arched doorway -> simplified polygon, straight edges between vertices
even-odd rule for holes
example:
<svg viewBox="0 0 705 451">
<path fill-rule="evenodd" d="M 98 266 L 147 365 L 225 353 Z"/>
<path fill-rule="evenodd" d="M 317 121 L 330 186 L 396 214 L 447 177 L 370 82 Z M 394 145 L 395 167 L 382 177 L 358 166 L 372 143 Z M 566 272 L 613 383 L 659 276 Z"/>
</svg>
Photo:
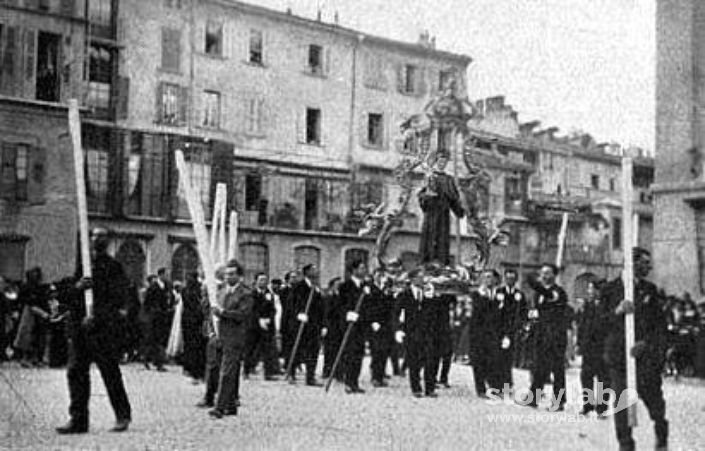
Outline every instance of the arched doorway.
<svg viewBox="0 0 705 451">
<path fill-rule="evenodd" d="M 296 269 L 300 269 L 304 266 L 310 264 L 315 264 L 319 271 L 321 270 L 320 261 L 320 251 L 317 247 L 313 246 L 305 246 L 299 246 L 294 249 L 294 266 Z M 318 283 L 318 280 L 314 281 L 314 282 Z"/>
<path fill-rule="evenodd" d="M 241 259 L 240 263 L 243 265 L 243 275 L 245 283 L 249 285 L 253 283 L 256 274 L 263 272 L 269 276 L 268 265 L 268 249 L 266 245 L 261 243 L 244 243 L 239 245 L 239 248 Z"/>
<path fill-rule="evenodd" d="M 573 299 L 585 299 L 587 294 L 587 288 L 589 283 L 598 280 L 598 277 L 593 273 L 589 272 L 585 272 L 577 276 L 574 283 L 574 288 Z"/>
<path fill-rule="evenodd" d="M 197 271 L 200 263 L 198 254 L 194 247 L 190 244 L 181 244 L 174 253 L 172 257 L 172 261 L 171 276 L 173 281 L 177 281 L 186 282 L 186 275 L 191 272 Z"/>
<path fill-rule="evenodd" d="M 116 254 L 116 260 L 120 262 L 127 277 L 137 287 L 142 287 L 146 278 L 145 270 L 146 262 L 146 257 L 143 249 L 139 241 L 135 239 L 126 239 L 120 246 Z"/>
<path fill-rule="evenodd" d="M 350 264 L 355 261 L 361 260 L 367 265 L 369 265 L 369 252 L 365 249 L 353 248 L 345 250 L 344 259 L 344 271 L 345 277 L 349 277 L 349 270 Z"/>
</svg>

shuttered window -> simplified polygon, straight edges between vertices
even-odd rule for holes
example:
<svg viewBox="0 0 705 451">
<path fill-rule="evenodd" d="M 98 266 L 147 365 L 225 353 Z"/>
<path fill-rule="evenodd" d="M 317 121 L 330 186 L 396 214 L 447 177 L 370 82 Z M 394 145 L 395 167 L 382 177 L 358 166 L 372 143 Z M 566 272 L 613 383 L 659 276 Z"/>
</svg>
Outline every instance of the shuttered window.
<svg viewBox="0 0 705 451">
<path fill-rule="evenodd" d="M 161 69 L 167 71 L 180 72 L 181 37 L 181 31 L 176 29 L 162 28 L 162 56 Z"/>
</svg>

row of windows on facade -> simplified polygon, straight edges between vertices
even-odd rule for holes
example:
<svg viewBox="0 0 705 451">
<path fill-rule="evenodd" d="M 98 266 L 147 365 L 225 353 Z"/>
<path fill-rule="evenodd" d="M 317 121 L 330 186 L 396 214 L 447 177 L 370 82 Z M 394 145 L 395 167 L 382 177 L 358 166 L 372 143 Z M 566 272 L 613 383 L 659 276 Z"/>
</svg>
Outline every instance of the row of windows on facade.
<svg viewBox="0 0 705 451">
<path fill-rule="evenodd" d="M 181 48 L 182 30 L 164 27 L 162 31 L 162 52 L 161 69 L 170 72 L 181 72 Z M 398 64 L 397 69 L 397 88 L 400 93 L 411 95 L 423 95 L 425 91 L 424 68 L 414 64 Z M 330 50 L 319 44 L 308 44 L 305 48 L 304 73 L 319 76 L 325 76 L 330 72 L 331 59 Z M 204 54 L 220 58 L 225 57 L 224 43 L 227 38 L 224 34 L 223 22 L 209 21 L 205 25 L 205 31 L 200 49 Z M 387 63 L 381 56 L 370 53 L 365 56 L 365 69 L 364 84 L 368 87 L 383 90 L 387 89 Z M 263 31 L 256 29 L 250 29 L 246 54 L 242 56 L 248 64 L 258 66 L 265 66 L 265 41 Z M 453 69 L 438 71 L 437 89 L 443 89 L 455 74 Z"/>
<path fill-rule="evenodd" d="M 178 126 L 186 125 L 189 108 L 189 88 L 166 82 L 158 84 L 156 108 L 156 123 Z M 239 120 L 239 131 L 247 135 L 264 138 L 269 120 L 268 115 L 272 107 L 266 104 L 263 97 L 243 93 L 238 99 L 235 113 Z M 223 128 L 223 93 L 212 90 L 205 90 L 200 93 L 200 107 L 197 112 L 197 124 L 203 128 L 219 129 Z M 384 113 L 368 112 L 361 119 L 361 141 L 364 146 L 375 148 L 388 148 L 388 126 Z M 323 114 L 320 108 L 307 107 L 297 118 L 299 131 L 297 138 L 300 142 L 311 145 L 324 145 L 323 132 Z"/>
<path fill-rule="evenodd" d="M 273 278 L 283 278 L 285 274 L 276 274 L 270 273 L 270 259 L 277 257 L 270 254 L 270 250 L 266 243 L 248 242 L 239 244 L 238 259 L 243 266 L 245 283 L 252 283 L 258 273 L 264 273 Z M 126 239 L 117 249 L 115 256 L 118 261 L 122 263 L 130 279 L 139 286 L 143 285 L 146 275 L 146 255 L 143 244 L 135 239 Z M 198 254 L 194 245 L 187 243 L 178 245 L 171 258 L 171 279 L 184 281 L 189 272 L 197 271 L 200 264 Z M 293 259 L 288 266 L 291 269 L 301 268 L 308 264 L 314 264 L 321 269 L 321 249 L 311 245 L 302 245 L 293 247 Z M 353 261 L 361 261 L 369 263 L 370 254 L 368 250 L 361 248 L 350 248 L 344 250 L 340 256 L 340 277 Z M 403 265 L 407 270 L 416 266 L 420 260 L 420 255 L 412 251 L 406 251 L 400 256 Z M 281 249 L 276 249 L 277 255 L 281 255 Z"/>
<path fill-rule="evenodd" d="M 170 218 L 189 218 L 182 192 L 178 189 L 178 175 L 175 171 L 173 149 L 179 148 L 185 149 L 185 155 L 190 171 L 192 184 L 199 188 L 205 211 L 209 214 L 211 208 L 216 184 L 225 183 L 231 195 L 231 205 L 245 214 L 245 226 L 267 225 L 297 229 L 342 231 L 344 218 L 350 209 L 360 205 L 382 202 L 385 194 L 382 180 L 365 180 L 350 186 L 348 181 L 315 176 L 277 174 L 267 177 L 257 170 L 235 167 L 232 157 L 232 146 L 225 143 L 190 142 L 176 137 L 135 132 L 114 132 L 103 128 L 85 125 L 83 141 L 86 152 L 88 207 L 94 213 Z"/>
<path fill-rule="evenodd" d="M 71 72 L 76 63 L 66 58 L 72 51 L 71 37 L 25 27 L 13 26 L 0 23 L 0 94 L 42 101 L 59 102 L 62 98 L 62 87 L 70 82 Z M 92 41 L 88 48 L 88 64 L 83 67 L 82 76 L 85 85 L 84 104 L 103 114 L 109 112 L 113 95 L 113 73 L 116 50 L 110 46 Z"/>
</svg>

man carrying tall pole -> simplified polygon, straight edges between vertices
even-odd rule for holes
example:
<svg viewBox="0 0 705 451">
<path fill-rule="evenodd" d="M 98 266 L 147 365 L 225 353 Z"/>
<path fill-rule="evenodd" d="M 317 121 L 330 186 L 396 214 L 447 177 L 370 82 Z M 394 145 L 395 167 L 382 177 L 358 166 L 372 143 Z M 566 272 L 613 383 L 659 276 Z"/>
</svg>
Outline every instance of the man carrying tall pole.
<svg viewBox="0 0 705 451">
<path fill-rule="evenodd" d="M 665 401 L 663 396 L 661 375 L 665 358 L 667 325 L 663 310 L 663 300 L 659 297 L 657 286 L 646 280 L 651 268 L 651 257 L 648 251 L 633 246 L 636 242 L 630 220 L 632 216 L 632 195 L 631 158 L 625 157 L 623 163 L 623 180 L 622 187 L 624 228 L 625 268 L 621 278 L 616 279 L 605 288 L 604 296 L 610 319 L 609 332 L 605 342 L 605 359 L 609 370 L 610 386 L 615 392 L 614 409 L 615 427 L 620 450 L 627 451 L 636 449 L 631 430 L 636 424 L 635 405 L 637 400 L 633 390 L 644 402 L 654 423 L 656 439 L 656 450 L 667 450 L 668 432 L 668 422 L 665 417 Z"/>
<path fill-rule="evenodd" d="M 107 254 L 108 240 L 108 230 L 95 227 L 89 238 L 85 191 L 84 158 L 81 142 L 80 119 L 76 100 L 71 99 L 69 110 L 69 126 L 73 143 L 81 251 L 81 266 L 77 270 L 77 281 L 70 306 L 70 357 L 67 370 L 70 401 L 69 411 L 70 419 L 66 425 L 56 428 L 58 434 L 77 434 L 86 433 L 89 427 L 90 363 L 95 362 L 99 369 L 116 417 L 116 422 L 111 432 L 126 432 L 131 421 L 131 407 L 124 385 L 119 365 L 120 355 L 120 341 L 119 312 L 127 298 L 129 282 L 120 264 Z"/>
</svg>

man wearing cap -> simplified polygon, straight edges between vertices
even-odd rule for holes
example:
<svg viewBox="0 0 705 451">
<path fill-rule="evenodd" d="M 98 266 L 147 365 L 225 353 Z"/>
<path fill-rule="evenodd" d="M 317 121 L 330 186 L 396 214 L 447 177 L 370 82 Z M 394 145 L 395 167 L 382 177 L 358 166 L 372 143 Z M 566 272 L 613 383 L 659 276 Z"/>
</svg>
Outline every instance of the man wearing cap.
<svg viewBox="0 0 705 451">
<path fill-rule="evenodd" d="M 634 272 L 634 302 L 624 300 L 624 286 L 621 278 L 615 279 L 604 288 L 604 297 L 610 318 L 604 353 L 605 360 L 609 371 L 610 387 L 616 392 L 615 407 L 626 388 L 625 314 L 634 312 L 635 344 L 629 352 L 636 360 L 636 378 L 638 395 L 645 404 L 654 423 L 656 439 L 656 449 L 663 450 L 667 449 L 668 435 L 668 422 L 665 417 L 665 402 L 662 389 L 662 374 L 667 343 L 667 323 L 663 308 L 664 301 L 659 294 L 657 286 L 645 279 L 651 270 L 651 257 L 648 251 L 635 247 L 633 252 Z M 635 444 L 628 421 L 628 409 L 622 409 L 614 414 L 616 432 L 621 451 L 630 451 L 635 449 Z"/>
<path fill-rule="evenodd" d="M 94 228 L 91 233 L 91 260 L 92 278 L 80 278 L 76 284 L 71 303 L 68 379 L 70 402 L 69 411 L 70 419 L 67 424 L 56 429 L 59 434 L 75 434 L 87 432 L 89 424 L 90 364 L 95 361 L 99 369 L 116 417 L 116 423 L 111 432 L 121 432 L 127 430 L 131 420 L 131 407 L 125 390 L 119 365 L 121 345 L 120 311 L 128 297 L 129 282 L 123 271 L 122 266 L 107 253 L 108 239 L 108 231 L 102 228 Z M 83 292 L 88 289 L 93 289 L 93 307 L 87 312 Z M 77 274 L 83 274 L 79 267 Z"/>
</svg>

